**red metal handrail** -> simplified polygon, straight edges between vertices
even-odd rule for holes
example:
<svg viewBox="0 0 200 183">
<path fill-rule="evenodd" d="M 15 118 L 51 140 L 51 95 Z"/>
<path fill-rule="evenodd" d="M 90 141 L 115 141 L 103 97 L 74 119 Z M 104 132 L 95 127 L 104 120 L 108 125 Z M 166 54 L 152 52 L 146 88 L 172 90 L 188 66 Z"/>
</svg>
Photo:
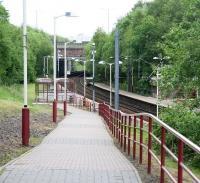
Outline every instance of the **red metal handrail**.
<svg viewBox="0 0 200 183">
<path fill-rule="evenodd" d="M 173 182 L 183 183 L 183 170 L 188 173 L 188 174 L 192 179 L 195 183 L 200 183 L 200 179 L 183 163 L 184 152 L 183 151 L 185 145 L 194 150 L 194 152 L 200 155 L 200 147 L 195 144 L 175 130 L 159 119 L 153 115 L 148 113 L 127 114 L 122 112 L 123 111 L 116 110 L 112 108 L 108 105 L 102 102 L 99 106 L 99 115 L 103 117 L 109 129 L 115 138 L 117 138 L 120 145 L 123 149 L 125 153 L 127 148 L 128 150 L 128 155 L 130 155 L 131 143 L 132 141 L 132 153 L 134 160 L 136 157 L 136 145 L 139 144 L 139 163 L 143 163 L 143 149 L 147 149 L 147 171 L 150 175 L 152 164 L 152 156 L 160 166 L 160 182 L 164 183 L 165 179 L 165 174 L 168 175 L 169 179 Z M 176 137 L 178 141 L 178 157 L 167 147 L 165 140 L 167 131 Z M 166 153 L 168 153 L 177 163 L 178 167 L 177 174 L 177 178 L 175 178 L 165 165 Z M 152 150 L 152 139 L 156 140 L 156 141 L 160 146 L 161 151 L 160 154 L 160 159 Z M 161 129 L 161 140 L 153 134 L 153 125 L 154 123 L 158 124 Z M 147 146 L 143 142 L 143 135 L 144 131 L 148 133 L 148 137 Z M 138 140 L 136 134 L 137 128 L 139 131 L 139 138 Z M 149 127 L 145 130 L 144 126 Z M 132 129 L 133 133 L 131 136 L 131 129 Z"/>
</svg>

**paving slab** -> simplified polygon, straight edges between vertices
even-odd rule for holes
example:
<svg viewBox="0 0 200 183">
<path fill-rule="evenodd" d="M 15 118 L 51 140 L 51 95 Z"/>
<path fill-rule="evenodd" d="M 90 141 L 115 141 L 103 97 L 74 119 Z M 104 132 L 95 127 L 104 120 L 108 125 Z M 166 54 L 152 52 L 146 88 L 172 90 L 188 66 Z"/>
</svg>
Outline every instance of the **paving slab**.
<svg viewBox="0 0 200 183">
<path fill-rule="evenodd" d="M 24 155 L 9 163 L 4 168 L 3 174 L 0 177 L 0 183 L 140 183 L 141 181 L 135 168 L 115 146 L 112 139 L 108 133 L 102 120 L 97 113 L 90 112 L 71 107 L 68 107 L 70 113 L 49 135 L 45 137 L 41 144 Z"/>
</svg>

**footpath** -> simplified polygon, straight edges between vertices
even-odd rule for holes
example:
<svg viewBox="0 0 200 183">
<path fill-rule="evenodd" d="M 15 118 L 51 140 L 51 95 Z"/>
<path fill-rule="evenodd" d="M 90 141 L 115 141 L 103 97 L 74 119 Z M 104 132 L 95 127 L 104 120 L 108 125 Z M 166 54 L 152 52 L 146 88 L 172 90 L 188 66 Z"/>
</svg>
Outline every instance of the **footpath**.
<svg viewBox="0 0 200 183">
<path fill-rule="evenodd" d="M 47 136 L 40 145 L 13 161 L 7 164 L 2 171 L 0 177 L 0 183 L 142 183 L 135 168 L 115 146 L 112 139 L 108 133 L 102 120 L 97 114 L 72 107 L 68 107 L 68 109 L 71 114 L 67 116 L 63 121 L 59 123 L 58 127 Z"/>
</svg>

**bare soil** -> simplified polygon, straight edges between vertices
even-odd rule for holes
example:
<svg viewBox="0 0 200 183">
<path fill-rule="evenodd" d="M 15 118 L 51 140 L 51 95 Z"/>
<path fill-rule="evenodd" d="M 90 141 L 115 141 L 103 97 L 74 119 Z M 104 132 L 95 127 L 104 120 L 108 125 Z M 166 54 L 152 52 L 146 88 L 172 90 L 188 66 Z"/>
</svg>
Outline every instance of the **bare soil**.
<svg viewBox="0 0 200 183">
<path fill-rule="evenodd" d="M 56 124 L 52 122 L 51 107 L 47 105 L 46 104 L 45 108 L 48 108 L 44 111 L 36 112 L 31 112 L 30 110 L 30 143 L 29 147 L 25 147 L 21 145 L 21 111 L 19 110 L 0 110 L 0 166 L 4 165 L 5 164 L 9 161 L 23 153 L 39 144 L 44 137 L 56 127 Z M 61 114 L 58 118 L 59 122 L 62 118 Z"/>
</svg>

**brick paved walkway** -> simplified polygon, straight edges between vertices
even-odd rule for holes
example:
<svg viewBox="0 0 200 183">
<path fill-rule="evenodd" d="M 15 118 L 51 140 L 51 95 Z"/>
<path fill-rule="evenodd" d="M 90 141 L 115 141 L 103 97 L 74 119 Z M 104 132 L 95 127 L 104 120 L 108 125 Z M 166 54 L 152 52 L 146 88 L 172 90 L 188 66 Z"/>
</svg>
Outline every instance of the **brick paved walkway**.
<svg viewBox="0 0 200 183">
<path fill-rule="evenodd" d="M 134 167 L 131 164 L 114 145 L 112 140 L 105 128 L 100 117 L 96 114 L 77 109 L 70 107 L 69 111 L 73 113 L 68 116 L 60 123 L 56 129 L 45 138 L 41 144 L 28 153 L 6 166 L 0 178 L 0 183 L 61 183 L 65 182 L 70 183 L 135 183 L 141 182 Z"/>
</svg>

